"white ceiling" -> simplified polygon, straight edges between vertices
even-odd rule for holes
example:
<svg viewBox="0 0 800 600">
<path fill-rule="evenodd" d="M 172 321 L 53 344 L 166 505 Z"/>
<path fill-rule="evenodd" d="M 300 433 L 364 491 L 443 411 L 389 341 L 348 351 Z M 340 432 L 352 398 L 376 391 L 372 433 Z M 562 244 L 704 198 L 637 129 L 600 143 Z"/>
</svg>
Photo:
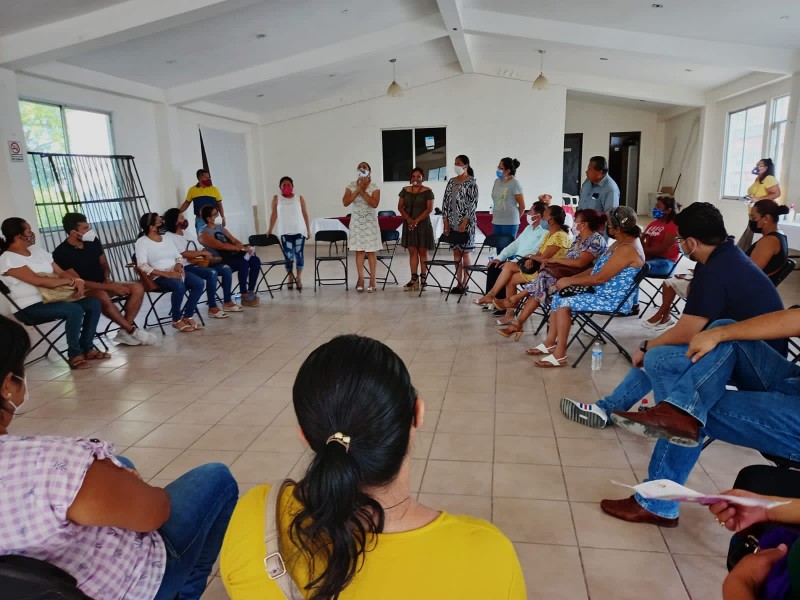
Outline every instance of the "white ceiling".
<svg viewBox="0 0 800 600">
<path fill-rule="evenodd" d="M 657 113 L 674 108 L 674 105 L 665 103 L 629 98 L 594 93 L 568 90 L 567 95 L 567 100 L 618 107 L 634 110 L 638 110 Z"/>
<path fill-rule="evenodd" d="M 398 57 L 398 82 L 409 87 L 462 72 L 532 80 L 539 71 L 539 49 L 547 50 L 544 70 L 551 82 L 575 93 L 626 98 L 616 105 L 636 106 L 639 99 L 647 99 L 648 111 L 676 105 L 699 105 L 711 89 L 755 73 L 764 78 L 778 77 L 800 70 L 800 0 L 777 0 L 757 6 L 748 0 L 660 0 L 664 8 L 653 9 L 649 0 L 501 0 L 198 0 L 181 3 L 161 0 L 0 0 L 0 66 L 36 73 L 37 68 L 53 79 L 63 69 L 65 80 L 84 79 L 91 88 L 120 83 L 120 93 L 134 94 L 137 84 L 149 100 L 160 93 L 167 102 L 178 104 L 208 102 L 261 117 L 269 113 L 313 104 L 337 105 L 372 96 L 392 79 L 388 58 Z M 68 28 L 57 22 L 72 17 Z M 93 74 L 103 84 L 91 84 Z M 36 35 L 25 35 L 33 27 Z"/>
</svg>

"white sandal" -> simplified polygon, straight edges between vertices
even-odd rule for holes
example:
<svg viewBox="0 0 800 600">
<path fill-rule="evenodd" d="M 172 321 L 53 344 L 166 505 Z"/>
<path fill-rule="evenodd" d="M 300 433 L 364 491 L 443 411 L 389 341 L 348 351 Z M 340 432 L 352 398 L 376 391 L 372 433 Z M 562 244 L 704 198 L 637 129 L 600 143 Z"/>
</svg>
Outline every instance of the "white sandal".
<svg viewBox="0 0 800 600">
<path fill-rule="evenodd" d="M 535 363 L 536 366 L 542 368 L 556 368 L 565 366 L 567 362 L 567 356 L 560 358 L 556 358 L 553 354 L 549 354 Z"/>
<path fill-rule="evenodd" d="M 211 312 L 211 310 L 209 310 L 208 315 L 209 318 L 222 319 L 227 318 L 230 316 L 223 310 L 218 308 L 217 312 Z"/>
<path fill-rule="evenodd" d="M 526 354 L 536 356 L 551 355 L 556 346 L 555 343 L 553 346 L 547 347 L 542 343 L 533 348 L 526 350 Z"/>
</svg>

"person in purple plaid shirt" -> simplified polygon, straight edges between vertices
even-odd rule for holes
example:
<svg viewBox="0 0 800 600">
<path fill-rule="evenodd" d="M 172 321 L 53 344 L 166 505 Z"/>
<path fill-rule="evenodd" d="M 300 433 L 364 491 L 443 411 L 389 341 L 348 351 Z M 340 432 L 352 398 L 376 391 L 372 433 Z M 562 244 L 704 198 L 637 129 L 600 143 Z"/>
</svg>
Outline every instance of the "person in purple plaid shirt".
<svg viewBox="0 0 800 600">
<path fill-rule="evenodd" d="M 23 364 L 31 343 L 23 326 L 0 315 L 0 437 L 0 502 L 5 516 L 0 521 L 0 555 L 21 555 L 46 561 L 74 576 L 81 591 L 95 600 L 149 600 L 200 599 L 219 550 L 238 496 L 238 487 L 226 465 L 214 463 L 197 467 L 163 489 L 146 484 L 130 462 L 114 455 L 113 445 L 93 439 L 40 436 L 18 436 L 8 433 L 9 423 L 29 395 Z"/>
</svg>

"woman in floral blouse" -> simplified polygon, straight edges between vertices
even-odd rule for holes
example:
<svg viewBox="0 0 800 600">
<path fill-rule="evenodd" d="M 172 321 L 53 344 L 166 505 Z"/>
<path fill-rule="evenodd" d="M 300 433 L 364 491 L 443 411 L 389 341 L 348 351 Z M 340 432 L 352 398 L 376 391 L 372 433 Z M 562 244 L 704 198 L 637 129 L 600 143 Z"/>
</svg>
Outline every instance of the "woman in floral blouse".
<svg viewBox="0 0 800 600">
<path fill-rule="evenodd" d="M 444 192 L 442 209 L 443 215 L 443 225 L 445 236 L 457 232 L 463 240 L 459 239 L 456 243 L 451 245 L 455 260 L 459 261 L 456 274 L 456 285 L 450 293 L 463 294 L 467 289 L 468 274 L 464 271 L 464 267 L 471 265 L 471 253 L 475 248 L 476 212 L 479 193 L 473 170 L 470 166 L 469 158 L 465 155 L 460 155 L 455 158 L 455 169 L 456 177 L 450 179 Z M 424 286 L 425 282 L 421 277 L 421 282 Z"/>
</svg>

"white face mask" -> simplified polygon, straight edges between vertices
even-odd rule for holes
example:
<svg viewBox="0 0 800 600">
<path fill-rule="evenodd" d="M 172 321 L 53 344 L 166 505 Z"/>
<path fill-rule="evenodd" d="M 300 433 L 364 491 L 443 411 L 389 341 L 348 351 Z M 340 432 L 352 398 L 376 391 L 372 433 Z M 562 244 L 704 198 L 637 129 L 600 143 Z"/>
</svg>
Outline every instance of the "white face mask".
<svg viewBox="0 0 800 600">
<path fill-rule="evenodd" d="M 578 236 L 579 235 L 581 230 L 578 228 L 578 224 L 573 224 L 572 229 L 571 227 L 572 233 L 576 236 Z"/>
<path fill-rule="evenodd" d="M 369 177 L 370 173 L 370 171 L 366 169 L 358 169 L 357 172 L 357 178 L 364 178 Z"/>
<path fill-rule="evenodd" d="M 7 398 L 6 406 L 14 407 L 9 410 L 13 416 L 18 412 L 20 407 L 24 405 L 29 399 L 29 394 L 27 381 L 27 377 L 20 377 L 16 375 L 13 375 L 13 378 L 18 380 L 22 382 L 25 387 L 25 393 L 24 391 L 23 401 L 20 405 L 16 405 Z"/>
<path fill-rule="evenodd" d="M 81 240 L 84 242 L 92 242 L 96 240 L 97 238 L 97 234 L 95 230 L 91 229 L 89 229 L 81 236 Z"/>
<path fill-rule="evenodd" d="M 219 215 L 215 218 L 214 223 L 216 225 L 220 225 L 221 227 L 223 219 L 222 216 Z"/>
<path fill-rule="evenodd" d="M 456 176 L 461 176 L 464 172 L 465 171 L 464 167 L 463 167 L 456 165 L 454 168 Z"/>
</svg>

